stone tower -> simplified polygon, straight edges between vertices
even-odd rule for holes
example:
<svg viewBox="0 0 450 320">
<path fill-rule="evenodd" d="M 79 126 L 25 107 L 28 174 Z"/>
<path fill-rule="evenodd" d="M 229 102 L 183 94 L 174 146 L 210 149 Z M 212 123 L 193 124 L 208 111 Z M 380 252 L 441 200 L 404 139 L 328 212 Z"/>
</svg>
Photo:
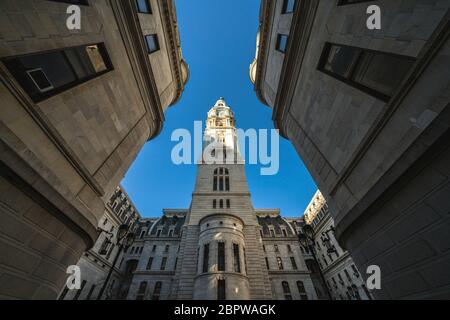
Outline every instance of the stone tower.
<svg viewBox="0 0 450 320">
<path fill-rule="evenodd" d="M 263 247 L 258 221 L 251 200 L 245 173 L 244 161 L 240 155 L 233 111 L 221 97 L 208 113 L 204 135 L 203 155 L 199 162 L 196 182 L 191 204 L 182 231 L 178 263 L 171 292 L 171 298 L 176 299 L 272 299 L 272 294 L 268 272 L 265 266 Z"/>
</svg>

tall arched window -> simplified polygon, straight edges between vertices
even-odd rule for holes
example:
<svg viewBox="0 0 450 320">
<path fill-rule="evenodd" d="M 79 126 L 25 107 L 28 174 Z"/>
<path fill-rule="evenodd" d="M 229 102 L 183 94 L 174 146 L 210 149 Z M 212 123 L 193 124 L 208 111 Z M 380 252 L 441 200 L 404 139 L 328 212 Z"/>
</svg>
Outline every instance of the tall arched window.
<svg viewBox="0 0 450 320">
<path fill-rule="evenodd" d="M 147 286 L 147 282 L 143 281 L 141 282 L 140 283 L 138 293 L 136 297 L 136 300 L 143 300 L 144 298 Z"/>
<path fill-rule="evenodd" d="M 297 287 L 300 297 L 301 300 L 308 300 L 308 297 L 306 293 L 305 286 L 304 288 L 304 283 L 301 281 L 297 281 Z"/>
<path fill-rule="evenodd" d="M 230 186 L 229 185 L 229 171 L 227 168 L 219 167 L 221 168 L 217 168 L 214 170 L 213 183 L 213 191 L 229 191 Z"/>
<path fill-rule="evenodd" d="M 282 284 L 283 292 L 286 300 L 292 300 L 292 297 L 289 285 L 287 281 L 283 281 Z"/>
<path fill-rule="evenodd" d="M 161 281 L 157 281 L 159 282 L 156 282 L 154 289 L 153 295 L 152 296 L 152 300 L 159 300 L 160 296 L 160 294 L 162 286 L 162 282 Z"/>
</svg>

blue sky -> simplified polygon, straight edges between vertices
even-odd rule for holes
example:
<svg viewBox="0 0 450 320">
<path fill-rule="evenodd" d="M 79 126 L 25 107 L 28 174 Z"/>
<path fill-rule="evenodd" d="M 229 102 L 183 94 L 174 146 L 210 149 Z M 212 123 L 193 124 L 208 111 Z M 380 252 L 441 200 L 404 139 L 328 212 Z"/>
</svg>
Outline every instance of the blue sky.
<svg viewBox="0 0 450 320">
<path fill-rule="evenodd" d="M 222 95 L 235 113 L 237 128 L 274 129 L 271 117 L 271 109 L 258 101 L 249 78 L 249 65 L 254 57 L 260 0 L 176 0 L 176 7 L 183 55 L 190 67 L 190 78 L 180 101 L 166 111 L 164 127 L 159 136 L 146 143 L 124 178 L 122 184 L 143 217 L 160 216 L 163 208 L 188 208 L 195 183 L 196 165 L 174 165 L 171 160 L 171 150 L 178 143 L 171 141 L 171 133 L 178 128 L 184 128 L 193 132 L 194 120 L 205 121 L 207 112 Z M 260 176 L 260 165 L 246 165 L 246 172 L 254 208 L 280 208 L 283 216 L 292 217 L 300 217 L 316 190 L 316 186 L 290 142 L 280 137 L 280 166 L 278 174 L 271 176 Z"/>
</svg>

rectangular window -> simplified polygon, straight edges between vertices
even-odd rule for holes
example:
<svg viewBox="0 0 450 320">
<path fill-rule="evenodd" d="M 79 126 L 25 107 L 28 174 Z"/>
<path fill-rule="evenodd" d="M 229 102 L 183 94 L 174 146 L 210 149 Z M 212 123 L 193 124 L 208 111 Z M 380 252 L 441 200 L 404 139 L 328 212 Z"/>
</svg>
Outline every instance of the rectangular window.
<svg viewBox="0 0 450 320">
<path fill-rule="evenodd" d="M 155 252 L 156 248 L 156 245 L 153 245 L 152 250 L 152 252 Z"/>
<path fill-rule="evenodd" d="M 415 58 L 389 53 L 329 43 L 326 43 L 320 60 L 318 69 L 327 74 L 375 97 L 384 101 L 389 101 L 406 77 L 414 64 Z"/>
<path fill-rule="evenodd" d="M 152 13 L 151 6 L 149 0 L 136 0 L 136 5 L 139 13 L 143 13 L 150 14 Z"/>
<path fill-rule="evenodd" d="M 89 5 L 87 0 L 50 0 L 48 1 L 56 2 L 72 4 L 79 5 L 84 5 L 88 6 Z"/>
<path fill-rule="evenodd" d="M 148 53 L 152 53 L 157 51 L 160 49 L 159 44 L 158 38 L 156 34 L 152 34 L 150 35 L 146 35 L 145 38 Z"/>
<path fill-rule="evenodd" d="M 282 10 L 282 14 L 291 13 L 294 11 L 295 7 L 296 0 L 284 0 Z"/>
<path fill-rule="evenodd" d="M 216 209 L 217 203 L 216 199 L 214 199 L 213 202 L 213 209 Z"/>
<path fill-rule="evenodd" d="M 277 257 L 277 262 L 279 270 L 283 270 L 284 269 L 282 259 L 281 257 Z"/>
<path fill-rule="evenodd" d="M 163 257 L 161 263 L 160 271 L 161 270 L 165 270 L 167 261 L 167 257 Z"/>
<path fill-rule="evenodd" d="M 97 285 L 93 284 L 90 289 L 88 295 L 87 294 L 86 300 L 90 300 L 94 291 L 96 287 L 96 286 Z"/>
<path fill-rule="evenodd" d="M 209 244 L 205 244 L 204 246 L 203 259 L 203 263 L 202 272 L 208 272 L 209 266 Z"/>
<path fill-rule="evenodd" d="M 226 207 L 229 208 L 230 208 L 230 199 L 226 199 Z"/>
<path fill-rule="evenodd" d="M 265 257 L 266 266 L 267 270 L 270 270 L 270 267 L 269 262 L 267 257 Z"/>
<path fill-rule="evenodd" d="M 283 34 L 278 34 L 277 39 L 276 46 L 276 50 L 280 52 L 284 53 L 286 52 L 286 48 L 288 39 L 288 36 Z"/>
<path fill-rule="evenodd" d="M 161 281 L 157 281 L 159 282 L 156 282 L 154 290 L 152 297 L 152 300 L 158 300 L 160 299 L 160 295 L 162 286 L 162 282 Z"/>
<path fill-rule="evenodd" d="M 292 250 L 291 245 L 288 244 L 287 247 L 288 252 L 290 252 L 291 254 Z"/>
<path fill-rule="evenodd" d="M 226 177 L 225 180 L 225 191 L 229 191 L 230 190 L 229 177 Z"/>
<path fill-rule="evenodd" d="M 167 253 L 169 252 L 170 245 L 166 245 L 165 248 L 164 252 Z"/>
<path fill-rule="evenodd" d="M 217 178 L 218 177 L 214 176 L 213 181 L 213 191 L 217 191 Z"/>
<path fill-rule="evenodd" d="M 220 300 L 225 300 L 226 298 L 226 290 L 225 281 L 224 279 L 220 279 L 218 280 L 217 289 L 217 299 Z"/>
<path fill-rule="evenodd" d="M 39 102 L 103 74 L 113 69 L 113 68 L 103 42 L 98 44 L 86 45 L 76 47 L 9 57 L 2 59 L 3 62 L 12 75 L 34 102 Z"/>
<path fill-rule="evenodd" d="M 74 300 L 78 300 L 86 284 L 86 280 L 82 280 L 82 282 L 80 288 L 81 289 L 78 289 L 73 299 Z"/>
<path fill-rule="evenodd" d="M 239 245 L 237 244 L 233 244 L 233 248 L 234 262 L 234 271 L 238 273 L 242 272 L 241 271 L 240 260 L 240 256 Z"/>
<path fill-rule="evenodd" d="M 219 202 L 219 206 L 222 210 L 223 206 L 223 199 L 220 199 Z"/>
<path fill-rule="evenodd" d="M 106 260 L 109 260 L 110 256 L 111 256 L 112 252 L 114 249 L 115 245 L 113 244 L 112 244 L 106 256 L 105 255 Z"/>
<path fill-rule="evenodd" d="M 293 270 L 297 270 L 298 269 L 297 266 L 296 262 L 294 257 L 290 257 L 292 268 Z"/>
<path fill-rule="evenodd" d="M 154 257 L 153 259 L 153 257 L 149 257 L 148 262 L 146 268 L 146 270 L 151 270 L 152 265 Z"/>
<path fill-rule="evenodd" d="M 338 2 L 338 6 L 354 4 L 358 3 L 367 2 L 374 1 L 372 0 L 341 0 Z"/>
<path fill-rule="evenodd" d="M 225 243 L 223 242 L 218 242 L 218 271 L 225 271 Z"/>
</svg>

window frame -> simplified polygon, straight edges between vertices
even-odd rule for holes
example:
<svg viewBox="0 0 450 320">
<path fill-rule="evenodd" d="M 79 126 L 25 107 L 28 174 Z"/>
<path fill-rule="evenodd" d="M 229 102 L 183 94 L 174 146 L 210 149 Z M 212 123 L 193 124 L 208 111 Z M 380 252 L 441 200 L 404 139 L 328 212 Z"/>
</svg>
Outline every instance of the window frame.
<svg viewBox="0 0 450 320">
<path fill-rule="evenodd" d="M 139 4 L 137 3 L 141 0 L 135 0 L 136 8 L 138 13 L 145 14 L 153 14 L 152 7 L 150 1 L 151 0 L 142 0 L 145 1 L 147 9 L 149 10 L 147 11 L 140 11 Z"/>
<path fill-rule="evenodd" d="M 95 43 L 88 43 L 80 45 L 63 47 L 64 48 L 58 48 L 47 50 L 37 51 L 24 54 L 15 55 L 2 57 L 0 60 L 4 65 L 14 80 L 30 98 L 35 103 L 39 103 L 45 100 L 69 90 L 114 70 L 114 66 L 112 62 L 105 43 L 103 42 L 99 42 Z M 67 63 L 68 68 L 72 70 L 73 74 L 77 79 L 61 86 L 48 90 L 42 92 L 35 83 L 36 88 L 41 92 L 37 93 L 32 96 L 27 91 L 8 66 L 8 62 L 20 58 L 38 55 L 50 54 L 52 53 L 59 53 Z M 68 60 L 67 55 L 65 51 L 77 48 L 93 46 L 98 46 L 100 54 L 107 69 L 82 78 L 78 78 L 78 75 L 73 71 L 73 67 Z M 32 82 L 36 83 L 31 77 Z M 52 84 L 49 78 L 50 85 Z M 44 71 L 45 76 L 48 78 Z M 33 68 L 38 70 L 39 68 Z"/>
<path fill-rule="evenodd" d="M 159 34 L 153 33 L 155 34 L 150 34 L 144 35 L 144 40 L 146 45 L 147 51 L 147 52 L 149 55 L 159 51 L 161 49 L 160 46 L 158 35 Z M 149 46 L 148 40 L 146 40 L 150 37 L 154 37 L 152 38 L 156 41 L 154 42 L 157 48 L 155 50 L 151 50 Z"/>
<path fill-rule="evenodd" d="M 290 14 L 294 12 L 295 12 L 297 4 L 297 0 L 284 0 L 282 5 L 282 9 L 281 14 Z M 291 11 L 288 11 L 288 7 L 289 1 L 293 1 L 293 3 L 294 3 Z"/>
<path fill-rule="evenodd" d="M 279 33 L 278 35 L 277 33 L 276 45 L 275 47 L 276 51 L 277 51 L 281 53 L 286 54 L 287 48 L 288 47 L 289 35 Z M 283 50 L 280 49 L 280 46 L 281 40 L 284 36 L 286 39 L 286 44 Z"/>
<path fill-rule="evenodd" d="M 389 56 L 400 57 L 413 63 L 417 60 L 416 58 L 384 51 L 375 50 L 361 47 L 351 46 L 348 45 L 330 42 L 325 42 L 322 51 L 317 68 L 320 71 L 334 78 L 343 82 L 348 85 L 374 97 L 385 102 L 389 102 L 393 96 L 390 96 L 383 93 L 358 82 L 352 79 L 355 71 L 364 53 L 373 53 L 385 55 Z M 353 49 L 361 51 L 360 52 L 354 64 L 351 68 L 352 69 L 348 77 L 345 77 L 341 75 L 325 69 L 325 66 L 332 48 L 334 46 Z"/>
</svg>

